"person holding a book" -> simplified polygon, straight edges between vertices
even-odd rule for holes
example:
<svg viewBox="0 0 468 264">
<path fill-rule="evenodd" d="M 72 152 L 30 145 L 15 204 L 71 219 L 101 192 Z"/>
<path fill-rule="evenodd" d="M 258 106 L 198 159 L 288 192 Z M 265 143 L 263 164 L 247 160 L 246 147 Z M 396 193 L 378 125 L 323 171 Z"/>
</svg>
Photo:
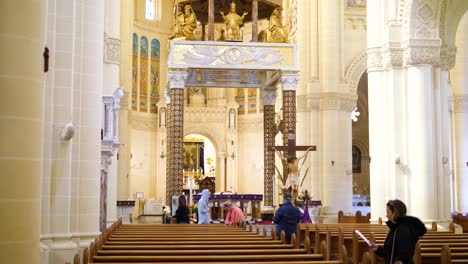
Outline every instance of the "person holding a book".
<svg viewBox="0 0 468 264">
<path fill-rule="evenodd" d="M 375 244 L 371 244 L 372 250 L 379 256 L 384 258 L 386 264 L 404 264 L 413 263 L 413 257 L 416 245 L 420 237 L 424 235 L 427 231 L 425 226 L 420 219 L 415 217 L 406 215 L 407 209 L 405 204 L 400 200 L 397 199 L 391 200 L 386 204 L 386 215 L 388 219 L 386 223 L 390 230 L 386 238 L 383 246 L 379 246 Z"/>
</svg>

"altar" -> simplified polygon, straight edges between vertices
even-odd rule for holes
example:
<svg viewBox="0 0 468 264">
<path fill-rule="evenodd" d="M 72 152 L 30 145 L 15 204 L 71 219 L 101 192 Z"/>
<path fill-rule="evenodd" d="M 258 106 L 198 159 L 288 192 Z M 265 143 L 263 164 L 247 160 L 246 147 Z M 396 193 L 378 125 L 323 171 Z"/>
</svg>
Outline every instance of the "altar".
<svg viewBox="0 0 468 264">
<path fill-rule="evenodd" d="M 322 206 L 322 204 L 321 200 L 309 200 L 308 203 L 308 209 L 310 217 L 311 217 L 312 223 L 319 223 L 321 222 L 319 218 L 319 210 Z M 297 202 L 296 200 L 296 205 L 301 208 L 304 209 L 304 201 L 300 200 L 298 200 Z"/>
<path fill-rule="evenodd" d="M 209 199 L 209 205 L 211 213 L 211 219 L 214 220 L 218 219 L 223 221 L 224 217 L 224 204 L 227 200 L 231 200 L 233 204 L 239 204 L 245 215 L 247 217 L 247 211 L 250 205 L 252 212 L 252 219 L 259 219 L 260 203 L 263 199 L 263 195 L 259 194 L 244 194 L 222 193 L 219 194 L 210 194 Z M 201 197 L 201 193 L 193 195 L 193 201 L 198 202 Z"/>
</svg>

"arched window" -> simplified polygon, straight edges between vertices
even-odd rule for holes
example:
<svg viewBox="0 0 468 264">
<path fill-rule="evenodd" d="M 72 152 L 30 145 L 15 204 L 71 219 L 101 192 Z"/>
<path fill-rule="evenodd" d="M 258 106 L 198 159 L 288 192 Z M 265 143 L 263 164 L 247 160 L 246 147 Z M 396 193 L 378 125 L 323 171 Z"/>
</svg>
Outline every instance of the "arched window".
<svg viewBox="0 0 468 264">
<path fill-rule="evenodd" d="M 154 20 L 155 18 L 155 0 L 146 0 L 145 9 L 145 18 L 148 20 Z"/>
<path fill-rule="evenodd" d="M 150 112 L 153 113 L 157 113 L 157 105 L 156 105 L 159 99 L 160 83 L 160 43 L 157 39 L 153 39 L 151 42 L 151 82 L 150 103 L 151 101 Z"/>
<path fill-rule="evenodd" d="M 138 70 L 138 38 L 137 34 L 133 33 L 132 54 L 132 101 L 131 106 L 132 104 L 132 110 L 136 111 L 137 110 L 137 106 L 138 86 L 137 80 Z"/>
<path fill-rule="evenodd" d="M 140 81 L 139 100 L 140 98 L 139 104 L 140 112 L 147 112 L 148 106 L 148 97 L 147 99 L 148 91 L 148 76 L 149 78 L 148 69 L 148 39 L 144 36 L 142 36 L 140 42 Z"/>
</svg>

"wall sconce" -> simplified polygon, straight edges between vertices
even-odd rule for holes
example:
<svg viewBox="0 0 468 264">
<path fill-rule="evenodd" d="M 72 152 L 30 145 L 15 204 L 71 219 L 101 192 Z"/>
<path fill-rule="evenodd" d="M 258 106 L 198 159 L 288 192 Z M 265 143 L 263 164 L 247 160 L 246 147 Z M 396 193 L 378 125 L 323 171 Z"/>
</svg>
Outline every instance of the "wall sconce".
<svg viewBox="0 0 468 264">
<path fill-rule="evenodd" d="M 332 159 L 331 164 L 333 167 L 335 163 Z"/>
<path fill-rule="evenodd" d="M 163 149 L 164 141 L 165 140 L 161 140 L 161 149 L 162 147 L 160 158 L 163 159 L 164 159 L 166 155 L 165 154 Z"/>
<path fill-rule="evenodd" d="M 234 151 L 233 151 L 230 156 L 233 160 L 235 157 Z M 231 140 L 231 144 L 233 148 L 234 145 L 234 140 Z"/>
<path fill-rule="evenodd" d="M 444 156 L 442 158 L 442 162 L 443 164 L 447 164 L 448 160 L 448 158 Z"/>
</svg>

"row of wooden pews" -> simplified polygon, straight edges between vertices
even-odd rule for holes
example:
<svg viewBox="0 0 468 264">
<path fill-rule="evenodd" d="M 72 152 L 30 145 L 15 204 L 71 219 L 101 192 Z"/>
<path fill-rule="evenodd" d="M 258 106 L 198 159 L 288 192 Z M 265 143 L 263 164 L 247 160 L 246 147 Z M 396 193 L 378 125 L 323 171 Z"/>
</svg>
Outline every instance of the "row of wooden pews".
<svg viewBox="0 0 468 264">
<path fill-rule="evenodd" d="M 313 253 L 320 253 L 325 254 L 327 259 L 336 259 L 338 249 L 344 247 L 349 254 L 349 263 L 379 263 L 378 258 L 369 247 L 354 231 L 358 229 L 373 242 L 382 246 L 388 232 L 388 226 L 381 224 L 347 223 L 333 224 L 300 224 L 297 231 L 298 237 L 297 241 L 300 243 L 305 240 L 310 240 L 311 249 Z M 414 262 L 417 264 L 422 263 L 468 263 L 468 245 L 468 234 L 455 234 L 453 224 L 450 226 L 449 231 L 437 231 L 437 224 L 433 223 L 431 228 L 420 240 L 416 250 Z M 326 251 L 322 253 L 320 246 L 320 241 L 325 241 Z"/>
<path fill-rule="evenodd" d="M 259 228 L 252 232 L 253 226 L 245 226 L 244 228 L 213 224 L 209 225 L 164 225 L 160 224 L 132 225 L 124 225 L 120 222 L 113 225 L 90 245 L 90 249 L 85 249 L 83 264 L 94 263 L 170 263 L 174 264 L 183 263 L 189 264 L 194 263 L 271 263 L 276 264 L 280 263 L 299 264 L 303 263 L 316 264 L 342 264 L 347 263 L 347 254 L 344 246 L 340 251 L 340 255 L 335 261 L 328 260 L 327 247 L 324 240 L 321 244 L 320 253 L 311 253 L 309 241 L 306 237 L 302 242 L 305 246 L 301 249 L 294 235 L 291 244 L 285 244 L 284 232 L 279 240 L 272 236 L 266 236 L 267 232 L 263 229 L 263 235 L 259 235 Z M 277 233 L 273 229 L 272 234 Z"/>
</svg>

